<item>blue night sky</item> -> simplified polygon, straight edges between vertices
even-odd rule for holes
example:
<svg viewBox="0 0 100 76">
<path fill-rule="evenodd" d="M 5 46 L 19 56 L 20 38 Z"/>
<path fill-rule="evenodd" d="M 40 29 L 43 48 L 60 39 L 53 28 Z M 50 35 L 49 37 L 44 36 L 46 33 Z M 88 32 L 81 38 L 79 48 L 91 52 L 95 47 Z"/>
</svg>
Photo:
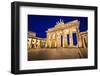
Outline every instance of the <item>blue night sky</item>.
<svg viewBox="0 0 100 76">
<path fill-rule="evenodd" d="M 55 16 L 41 15 L 28 15 L 28 31 L 31 31 L 36 33 L 36 37 L 46 38 L 46 32 L 45 31 L 49 30 L 47 29 L 55 26 L 53 25 L 57 24 L 55 23 L 61 20 L 59 19 L 63 19 L 64 23 L 78 19 L 80 22 L 80 27 L 79 28 L 81 32 L 86 31 L 87 31 L 88 27 L 87 29 L 88 25 L 88 18 L 86 17 L 78 17 L 74 16 L 76 17 L 72 16 Z"/>
</svg>

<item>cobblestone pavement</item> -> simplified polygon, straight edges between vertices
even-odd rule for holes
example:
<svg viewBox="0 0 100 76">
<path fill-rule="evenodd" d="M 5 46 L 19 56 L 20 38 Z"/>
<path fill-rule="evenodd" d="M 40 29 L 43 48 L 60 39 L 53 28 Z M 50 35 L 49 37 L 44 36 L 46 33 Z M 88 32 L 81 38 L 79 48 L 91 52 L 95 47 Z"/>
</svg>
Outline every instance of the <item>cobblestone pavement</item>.
<svg viewBox="0 0 100 76">
<path fill-rule="evenodd" d="M 84 48 L 42 48 L 40 49 L 29 49 L 28 52 L 28 59 L 29 61 L 34 60 L 49 60 L 54 59 L 52 60 L 57 59 L 74 59 L 87 58 L 88 57 L 87 54 L 88 56 L 88 51 L 86 47 L 86 49 Z"/>
</svg>

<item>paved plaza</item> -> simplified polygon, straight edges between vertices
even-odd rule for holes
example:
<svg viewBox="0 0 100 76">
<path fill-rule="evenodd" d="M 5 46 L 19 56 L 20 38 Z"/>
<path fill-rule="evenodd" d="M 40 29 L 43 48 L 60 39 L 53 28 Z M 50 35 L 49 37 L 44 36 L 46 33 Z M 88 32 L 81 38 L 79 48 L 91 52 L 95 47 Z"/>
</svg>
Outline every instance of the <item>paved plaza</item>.
<svg viewBox="0 0 100 76">
<path fill-rule="evenodd" d="M 28 59 L 29 61 L 38 60 L 49 60 L 62 59 L 74 59 L 87 58 L 88 56 L 88 52 L 87 48 L 42 48 L 38 49 L 28 49 Z"/>
</svg>

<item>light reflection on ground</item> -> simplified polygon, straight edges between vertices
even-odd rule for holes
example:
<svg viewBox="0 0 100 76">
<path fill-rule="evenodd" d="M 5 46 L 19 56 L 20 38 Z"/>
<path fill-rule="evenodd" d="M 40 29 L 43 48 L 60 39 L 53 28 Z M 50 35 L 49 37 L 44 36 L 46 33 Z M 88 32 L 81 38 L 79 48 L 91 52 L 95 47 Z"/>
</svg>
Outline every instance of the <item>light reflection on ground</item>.
<svg viewBox="0 0 100 76">
<path fill-rule="evenodd" d="M 87 58 L 88 56 L 87 57 L 88 53 L 88 52 L 87 48 L 42 48 L 38 49 L 28 49 L 28 59 L 29 61 L 36 60 L 49 60 L 54 59 L 52 60 L 57 59 L 74 59 Z"/>
</svg>

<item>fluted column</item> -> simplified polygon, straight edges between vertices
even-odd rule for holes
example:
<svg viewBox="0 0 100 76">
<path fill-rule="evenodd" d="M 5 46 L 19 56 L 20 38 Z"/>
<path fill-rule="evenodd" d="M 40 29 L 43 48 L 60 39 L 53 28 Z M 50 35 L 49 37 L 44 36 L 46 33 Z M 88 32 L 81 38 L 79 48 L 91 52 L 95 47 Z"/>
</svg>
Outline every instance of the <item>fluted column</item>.
<svg viewBox="0 0 100 76">
<path fill-rule="evenodd" d="M 77 43 L 76 47 L 79 47 L 79 34 L 76 30 L 76 38 L 77 36 L 76 40 L 77 38 Z"/>
<path fill-rule="evenodd" d="M 76 28 L 76 32 L 77 38 L 77 46 L 80 47 L 82 46 L 82 42 L 81 37 L 79 33 L 79 28 Z"/>
<path fill-rule="evenodd" d="M 70 31 L 69 35 L 70 41 L 70 47 L 73 47 L 73 37 L 72 33 L 74 32 Z"/>
<path fill-rule="evenodd" d="M 68 44 L 67 35 L 65 32 L 63 35 L 63 47 L 67 47 Z"/>
<path fill-rule="evenodd" d="M 86 48 L 86 43 L 85 45 L 86 39 L 83 35 L 83 47 Z"/>
<path fill-rule="evenodd" d="M 82 47 L 82 36 L 81 38 L 80 34 L 78 34 L 78 47 Z"/>
<path fill-rule="evenodd" d="M 62 39 L 61 40 L 61 35 L 60 33 L 59 42 L 60 42 L 59 47 L 61 47 L 61 43 Z"/>
<path fill-rule="evenodd" d="M 49 40 L 49 48 L 51 48 L 51 40 Z"/>
<path fill-rule="evenodd" d="M 47 49 L 47 39 L 46 37 L 46 42 L 45 46 Z"/>
<path fill-rule="evenodd" d="M 55 32 L 55 47 L 57 47 L 57 34 Z"/>
<path fill-rule="evenodd" d="M 48 43 L 49 41 L 48 45 L 49 43 L 49 48 L 51 48 L 51 34 L 48 34 Z"/>
<path fill-rule="evenodd" d="M 61 43 L 61 36 L 62 35 L 58 34 L 57 41 L 58 45 L 57 43 L 58 47 L 60 47 Z"/>
<path fill-rule="evenodd" d="M 65 34 L 63 33 L 62 37 L 63 35 L 63 47 L 65 47 Z"/>
<path fill-rule="evenodd" d="M 58 32 L 56 32 L 56 47 L 58 47 Z"/>
</svg>

